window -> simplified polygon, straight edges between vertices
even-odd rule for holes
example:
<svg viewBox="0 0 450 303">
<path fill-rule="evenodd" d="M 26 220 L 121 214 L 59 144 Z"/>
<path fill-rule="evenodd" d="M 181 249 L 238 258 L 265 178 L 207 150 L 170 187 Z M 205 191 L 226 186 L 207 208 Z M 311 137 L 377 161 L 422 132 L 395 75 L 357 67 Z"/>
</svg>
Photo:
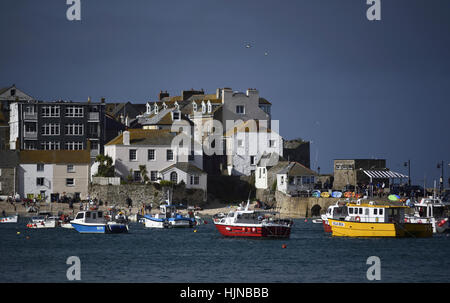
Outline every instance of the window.
<svg viewBox="0 0 450 303">
<path fill-rule="evenodd" d="M 275 140 L 269 140 L 269 147 L 275 147 L 276 145 L 275 146 L 276 142 Z"/>
<path fill-rule="evenodd" d="M 207 105 L 208 113 L 211 113 L 212 110 L 212 106 L 209 102 Z"/>
<path fill-rule="evenodd" d="M 15 96 L 16 92 L 16 89 L 11 89 L 10 91 L 10 95 L 13 96 Z"/>
<path fill-rule="evenodd" d="M 98 213 L 98 218 L 102 218 L 103 216 L 103 214 L 100 210 Z"/>
<path fill-rule="evenodd" d="M 74 179 L 72 178 L 66 178 L 66 186 L 72 186 L 76 185 L 74 183 Z"/>
<path fill-rule="evenodd" d="M 83 135 L 83 124 L 66 124 L 65 127 L 65 134 L 68 135 Z"/>
<path fill-rule="evenodd" d="M 132 161 L 137 161 L 137 151 L 136 149 L 132 149 L 130 150 L 129 151 L 129 160 Z"/>
<path fill-rule="evenodd" d="M 237 105 L 236 108 L 236 113 L 239 114 L 245 114 L 245 107 L 242 105 Z"/>
<path fill-rule="evenodd" d="M 383 215 L 383 209 L 379 209 L 379 215 Z"/>
<path fill-rule="evenodd" d="M 281 176 L 281 183 L 283 186 L 284 182 L 284 176 Z"/>
<path fill-rule="evenodd" d="M 193 185 L 198 185 L 199 183 L 199 176 L 197 175 L 191 175 L 190 178 L 190 184 Z"/>
<path fill-rule="evenodd" d="M 255 165 L 256 164 L 255 161 L 255 156 L 250 156 L 250 163 L 251 165 Z"/>
<path fill-rule="evenodd" d="M 148 161 L 154 161 L 155 159 L 155 150 L 153 149 L 149 149 L 148 152 Z"/>
<path fill-rule="evenodd" d="M 67 171 L 68 173 L 72 173 L 75 172 L 74 165 L 70 164 L 68 165 L 67 166 Z"/>
<path fill-rule="evenodd" d="M 238 147 L 242 147 L 243 145 L 243 140 L 239 139 L 240 140 L 237 140 Z"/>
<path fill-rule="evenodd" d="M 197 105 L 194 101 L 193 106 L 193 111 L 196 112 L 197 110 Z"/>
<path fill-rule="evenodd" d="M 141 175 L 140 171 L 134 171 L 134 173 L 133 177 L 134 181 L 139 182 L 141 181 Z"/>
<path fill-rule="evenodd" d="M 37 178 L 36 179 L 36 185 L 39 186 L 44 186 L 44 179 L 43 177 L 39 177 Z"/>
<path fill-rule="evenodd" d="M 50 105 L 48 106 L 43 106 L 42 109 L 42 117 L 59 117 L 60 115 L 60 106 L 58 105 L 56 106 Z"/>
<path fill-rule="evenodd" d="M 363 213 L 363 209 L 361 208 L 359 208 L 359 214 L 362 215 Z"/>
<path fill-rule="evenodd" d="M 177 177 L 177 173 L 176 172 L 172 172 L 170 175 L 170 181 L 174 183 L 178 183 Z"/>
<path fill-rule="evenodd" d="M 59 124 L 47 123 L 49 124 L 45 123 L 41 128 L 41 134 L 44 135 L 60 135 L 60 126 Z"/>
<path fill-rule="evenodd" d="M 98 137 L 99 135 L 99 124 L 97 123 L 88 123 L 88 135 L 91 137 Z"/>
<path fill-rule="evenodd" d="M 99 148 L 99 143 L 95 141 L 92 141 L 91 144 L 91 150 L 98 150 Z"/>
<path fill-rule="evenodd" d="M 175 112 L 174 110 L 173 115 L 173 120 L 180 120 L 180 112 Z"/>
<path fill-rule="evenodd" d="M 84 217 L 84 213 L 80 212 L 81 213 L 78 213 L 75 219 L 83 219 Z"/>
<path fill-rule="evenodd" d="M 167 161 L 173 161 L 174 159 L 173 150 L 169 149 L 168 149 L 166 153 L 166 157 Z"/>
<path fill-rule="evenodd" d="M 158 171 L 150 171 L 150 181 L 154 182 L 157 181 L 158 173 Z"/>
<path fill-rule="evenodd" d="M 65 145 L 65 149 L 68 150 L 82 150 L 83 148 L 83 142 L 66 142 Z"/>
<path fill-rule="evenodd" d="M 82 110 L 84 110 L 82 106 L 67 106 L 66 109 L 65 116 L 68 117 L 83 117 L 84 111 Z"/>
<path fill-rule="evenodd" d="M 44 164 L 42 163 L 38 163 L 37 166 L 37 171 L 41 172 L 44 171 Z"/>
<path fill-rule="evenodd" d="M 349 214 L 353 214 L 353 209 L 351 206 L 349 209 Z"/>
<path fill-rule="evenodd" d="M 34 150 L 38 149 L 36 147 L 36 142 L 32 141 L 25 141 L 24 144 L 24 149 L 27 150 Z"/>
<path fill-rule="evenodd" d="M 49 141 L 51 142 L 41 142 L 41 149 L 46 150 L 59 150 L 60 148 L 60 142 L 55 142 Z"/>
<path fill-rule="evenodd" d="M 377 215 L 378 211 L 379 210 L 375 208 L 376 209 L 373 209 L 374 216 L 375 215 Z"/>
<path fill-rule="evenodd" d="M 86 212 L 86 218 L 90 218 L 91 217 L 91 213 L 90 212 Z"/>
</svg>

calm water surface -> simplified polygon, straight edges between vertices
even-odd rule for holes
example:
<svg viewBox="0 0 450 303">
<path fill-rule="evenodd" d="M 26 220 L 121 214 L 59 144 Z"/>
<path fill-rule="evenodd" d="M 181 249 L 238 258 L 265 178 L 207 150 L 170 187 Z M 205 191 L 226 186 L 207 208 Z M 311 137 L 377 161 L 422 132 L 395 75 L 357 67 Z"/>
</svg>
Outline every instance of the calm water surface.
<svg viewBox="0 0 450 303">
<path fill-rule="evenodd" d="M 19 224 L 0 224 L 0 282 L 67 282 L 66 272 L 69 267 L 66 263 L 68 256 L 78 256 L 81 261 L 81 282 L 306 282 L 367 282 L 366 273 L 369 267 L 366 263 L 368 256 L 378 256 L 381 260 L 381 282 L 448 282 L 450 275 L 450 237 L 444 234 L 425 239 L 372 239 L 334 238 L 323 232 L 322 225 L 296 219 L 290 239 L 274 240 L 227 238 L 220 235 L 209 218 L 208 224 L 197 227 L 197 233 L 192 229 L 178 229 L 168 230 L 146 229 L 140 224 L 130 224 L 130 234 L 80 234 L 74 230 L 58 228 L 30 230 L 26 228 L 27 218 L 20 218 Z M 283 249 L 282 244 L 288 245 Z"/>
</svg>

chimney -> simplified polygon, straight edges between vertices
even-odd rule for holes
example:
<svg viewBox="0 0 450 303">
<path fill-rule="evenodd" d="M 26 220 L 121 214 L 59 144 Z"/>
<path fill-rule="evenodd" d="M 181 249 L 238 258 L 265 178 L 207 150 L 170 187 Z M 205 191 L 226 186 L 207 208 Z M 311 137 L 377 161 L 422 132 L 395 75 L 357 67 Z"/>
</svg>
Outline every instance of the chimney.
<svg viewBox="0 0 450 303">
<path fill-rule="evenodd" d="M 222 89 L 218 88 L 216 90 L 216 97 L 217 99 L 221 98 L 221 90 Z"/>
<path fill-rule="evenodd" d="M 105 103 L 105 98 L 103 96 L 101 99 L 101 103 Z"/>
<path fill-rule="evenodd" d="M 127 130 L 123 131 L 123 145 L 130 145 L 130 132 L 128 131 L 128 127 Z"/>
<path fill-rule="evenodd" d="M 168 94 L 166 90 L 164 93 L 161 89 L 160 92 L 158 95 L 158 98 L 160 102 L 163 98 L 168 97 L 169 97 L 169 92 Z"/>
<path fill-rule="evenodd" d="M 129 118 L 128 114 L 125 118 L 125 125 L 128 129 L 129 125 Z"/>
<path fill-rule="evenodd" d="M 91 97 L 89 95 L 87 102 L 90 103 L 91 101 Z"/>
<path fill-rule="evenodd" d="M 247 93 L 246 91 L 247 96 L 254 95 L 258 96 L 259 94 L 258 90 L 254 88 L 251 88 L 247 89 Z"/>
<path fill-rule="evenodd" d="M 225 103 L 225 99 L 228 99 L 232 97 L 233 92 L 231 88 L 223 88 L 222 91 L 222 103 Z"/>
</svg>

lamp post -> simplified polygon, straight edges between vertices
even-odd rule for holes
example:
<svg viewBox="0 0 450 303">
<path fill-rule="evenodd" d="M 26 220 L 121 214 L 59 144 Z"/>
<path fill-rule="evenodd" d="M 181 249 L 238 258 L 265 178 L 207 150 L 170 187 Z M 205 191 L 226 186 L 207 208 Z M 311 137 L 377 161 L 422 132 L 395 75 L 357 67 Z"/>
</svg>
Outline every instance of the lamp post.
<svg viewBox="0 0 450 303">
<path fill-rule="evenodd" d="M 408 169 L 408 185 L 411 186 L 411 182 L 410 171 L 410 160 L 407 161 L 409 162 L 404 162 L 404 166 L 406 167 L 407 165 Z"/>
<path fill-rule="evenodd" d="M 442 194 L 443 190 L 444 171 L 444 161 L 441 161 L 441 163 L 438 163 L 437 166 L 438 169 L 441 168 L 440 185 L 440 195 Z"/>
</svg>

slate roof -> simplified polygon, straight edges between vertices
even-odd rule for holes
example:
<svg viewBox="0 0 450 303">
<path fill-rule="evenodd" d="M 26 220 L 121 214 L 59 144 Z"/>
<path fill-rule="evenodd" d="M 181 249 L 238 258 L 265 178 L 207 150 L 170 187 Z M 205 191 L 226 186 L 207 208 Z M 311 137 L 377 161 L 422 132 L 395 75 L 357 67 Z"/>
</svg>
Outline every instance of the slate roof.
<svg viewBox="0 0 450 303">
<path fill-rule="evenodd" d="M 263 167 L 272 167 L 276 165 L 281 161 L 286 161 L 283 157 L 278 154 L 279 153 L 267 153 L 263 154 L 258 162 L 258 166 Z"/>
<path fill-rule="evenodd" d="M 177 168 L 187 173 L 193 173 L 202 174 L 206 174 L 205 172 L 196 166 L 190 163 L 186 162 L 179 162 L 177 163 L 172 165 L 162 170 L 161 169 L 161 173 L 168 171 L 173 168 Z"/>
<path fill-rule="evenodd" d="M 171 132 L 167 129 L 153 129 L 149 130 L 139 129 L 129 129 L 130 135 L 130 145 L 141 145 L 164 146 L 171 146 L 173 140 L 178 134 Z M 118 136 L 110 141 L 105 145 L 123 145 L 123 133 Z M 182 133 L 181 136 L 185 136 Z"/>
<path fill-rule="evenodd" d="M 287 174 L 290 176 L 309 176 L 314 175 L 312 176 L 317 176 L 317 173 L 301 164 L 297 162 L 289 162 L 288 165 L 284 166 L 282 169 L 277 172 L 277 174 Z"/>
<path fill-rule="evenodd" d="M 19 156 L 19 162 L 25 164 L 36 163 L 59 164 L 90 164 L 90 150 L 21 150 Z"/>
</svg>

